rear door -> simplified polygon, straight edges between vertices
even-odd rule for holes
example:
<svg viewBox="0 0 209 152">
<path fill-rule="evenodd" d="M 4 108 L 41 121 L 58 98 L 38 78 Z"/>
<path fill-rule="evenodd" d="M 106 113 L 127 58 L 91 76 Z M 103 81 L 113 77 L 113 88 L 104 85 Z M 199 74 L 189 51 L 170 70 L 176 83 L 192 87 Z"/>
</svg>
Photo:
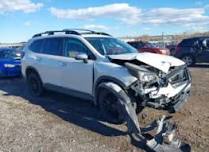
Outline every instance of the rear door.
<svg viewBox="0 0 209 152">
<path fill-rule="evenodd" d="M 60 84 L 61 78 L 61 69 L 63 65 L 62 64 L 61 59 L 63 56 L 64 55 L 63 50 L 63 38 L 57 37 L 55 37 L 51 38 L 46 38 L 38 43 L 41 43 L 36 45 L 41 45 L 41 49 L 40 46 L 38 48 L 41 50 L 34 54 L 33 53 L 34 65 L 35 67 L 38 71 L 41 77 L 42 81 L 46 84 L 50 84 L 56 86 L 61 86 L 61 82 Z"/>
</svg>

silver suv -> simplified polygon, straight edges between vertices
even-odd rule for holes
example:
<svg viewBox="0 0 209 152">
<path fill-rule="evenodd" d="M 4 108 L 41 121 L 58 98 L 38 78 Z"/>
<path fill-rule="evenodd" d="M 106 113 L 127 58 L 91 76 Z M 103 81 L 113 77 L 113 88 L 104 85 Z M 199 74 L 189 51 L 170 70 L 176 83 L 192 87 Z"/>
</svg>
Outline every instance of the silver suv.
<svg viewBox="0 0 209 152">
<path fill-rule="evenodd" d="M 25 54 L 22 60 L 22 72 L 32 93 L 37 96 L 41 96 L 45 89 L 51 90 L 72 95 L 78 97 L 86 99 L 91 101 L 100 108 L 103 116 L 113 122 L 120 122 L 124 120 L 123 112 L 118 105 L 120 103 L 130 103 L 138 113 L 146 106 L 168 110 L 174 112 L 178 110 L 185 102 L 190 94 L 191 82 L 190 74 L 184 62 L 176 58 L 170 56 L 148 53 L 139 53 L 131 46 L 105 33 L 98 32 L 87 30 L 76 30 L 48 31 L 43 33 L 37 34 L 28 42 L 24 49 Z"/>
</svg>

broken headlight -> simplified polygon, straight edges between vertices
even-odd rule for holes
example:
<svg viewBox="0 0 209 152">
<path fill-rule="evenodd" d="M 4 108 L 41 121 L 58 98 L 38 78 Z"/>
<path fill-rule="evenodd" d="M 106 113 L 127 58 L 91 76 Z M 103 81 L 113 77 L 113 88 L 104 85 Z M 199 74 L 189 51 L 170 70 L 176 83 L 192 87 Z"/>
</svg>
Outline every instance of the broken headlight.
<svg viewBox="0 0 209 152">
<path fill-rule="evenodd" d="M 131 74 L 137 78 L 142 82 L 152 82 L 158 80 L 158 78 L 156 74 L 150 71 L 146 68 L 142 66 L 140 66 L 130 63 L 125 63 L 126 66 Z"/>
<path fill-rule="evenodd" d="M 145 82 L 152 82 L 157 80 L 157 75 L 153 73 L 141 71 L 139 71 L 139 77 L 140 75 L 139 79 L 140 81 Z"/>
</svg>

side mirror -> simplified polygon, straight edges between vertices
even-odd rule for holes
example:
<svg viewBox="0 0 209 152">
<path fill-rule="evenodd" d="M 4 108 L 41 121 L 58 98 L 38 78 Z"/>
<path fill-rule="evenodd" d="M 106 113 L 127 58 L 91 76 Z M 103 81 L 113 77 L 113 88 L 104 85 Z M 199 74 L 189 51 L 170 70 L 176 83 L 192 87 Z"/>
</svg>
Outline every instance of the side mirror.
<svg viewBox="0 0 209 152">
<path fill-rule="evenodd" d="M 88 63 L 88 55 L 83 53 L 84 54 L 80 54 L 76 55 L 75 59 L 77 60 L 81 60 L 85 63 Z"/>
</svg>

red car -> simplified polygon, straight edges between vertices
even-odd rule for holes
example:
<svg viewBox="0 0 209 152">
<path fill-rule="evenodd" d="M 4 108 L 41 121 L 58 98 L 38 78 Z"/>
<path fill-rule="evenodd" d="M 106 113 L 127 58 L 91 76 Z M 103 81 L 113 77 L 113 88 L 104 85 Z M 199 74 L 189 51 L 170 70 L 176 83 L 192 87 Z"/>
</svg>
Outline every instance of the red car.
<svg viewBox="0 0 209 152">
<path fill-rule="evenodd" d="M 150 43 L 146 43 L 141 41 L 131 41 L 133 42 L 128 42 L 128 45 L 129 43 L 132 47 L 136 48 L 139 52 L 147 52 L 161 54 L 166 55 L 170 55 L 170 53 L 169 49 L 165 48 L 160 48 L 155 46 Z"/>
</svg>

